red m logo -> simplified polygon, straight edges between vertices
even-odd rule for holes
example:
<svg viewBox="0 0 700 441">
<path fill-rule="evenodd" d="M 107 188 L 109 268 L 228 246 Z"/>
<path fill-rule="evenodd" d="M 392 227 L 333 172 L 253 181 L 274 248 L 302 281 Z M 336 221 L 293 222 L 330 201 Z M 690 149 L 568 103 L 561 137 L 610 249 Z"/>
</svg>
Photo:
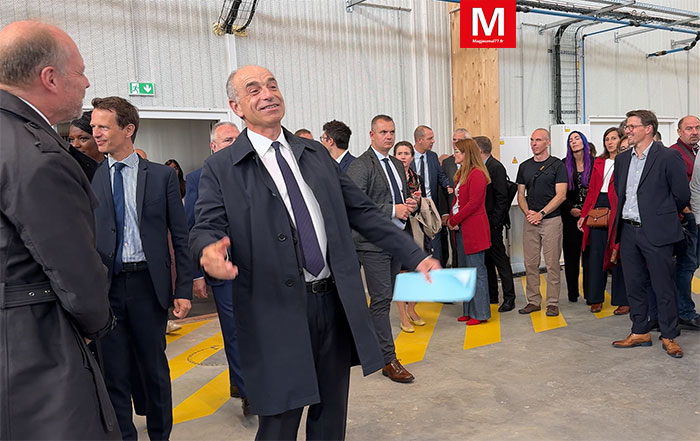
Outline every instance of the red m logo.
<svg viewBox="0 0 700 441">
<path fill-rule="evenodd" d="M 516 24 L 516 16 L 515 0 L 461 0 L 460 7 L 460 47 L 465 48 L 515 48 L 516 44 L 515 30 Z"/>
</svg>

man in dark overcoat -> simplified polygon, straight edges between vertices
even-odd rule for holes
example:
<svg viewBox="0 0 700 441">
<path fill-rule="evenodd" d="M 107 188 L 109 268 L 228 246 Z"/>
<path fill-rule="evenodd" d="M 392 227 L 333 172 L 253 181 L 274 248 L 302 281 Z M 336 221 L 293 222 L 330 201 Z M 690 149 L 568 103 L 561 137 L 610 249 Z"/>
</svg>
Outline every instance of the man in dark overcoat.
<svg viewBox="0 0 700 441">
<path fill-rule="evenodd" d="M 266 68 L 248 65 L 232 73 L 226 83 L 230 107 L 248 126 L 231 146 L 215 154 L 206 161 L 201 175 L 195 225 L 190 234 L 190 248 L 209 279 L 234 279 L 233 300 L 242 369 L 252 413 L 259 414 L 258 439 L 295 439 L 303 408 L 309 406 L 306 431 L 308 439 L 343 439 L 345 435 L 350 366 L 360 362 L 366 375 L 382 368 L 383 360 L 369 315 L 351 233 L 351 227 L 397 257 L 407 266 L 425 272 L 440 266 L 435 259 L 426 257 L 407 235 L 391 224 L 345 174 L 320 143 L 295 136 L 281 126 L 284 110 L 284 102 L 275 78 Z"/>
<path fill-rule="evenodd" d="M 0 371 L 0 439 L 120 439 L 120 432 L 100 371 L 86 345 L 86 340 L 98 338 L 111 328 L 113 321 L 109 308 L 107 271 L 95 250 L 94 197 L 87 174 L 94 172 L 94 161 L 70 146 L 50 126 L 76 118 L 82 113 L 82 100 L 89 83 L 84 74 L 84 64 L 77 47 L 67 34 L 56 27 L 33 21 L 11 23 L 0 31 L 0 231 Z"/>
</svg>

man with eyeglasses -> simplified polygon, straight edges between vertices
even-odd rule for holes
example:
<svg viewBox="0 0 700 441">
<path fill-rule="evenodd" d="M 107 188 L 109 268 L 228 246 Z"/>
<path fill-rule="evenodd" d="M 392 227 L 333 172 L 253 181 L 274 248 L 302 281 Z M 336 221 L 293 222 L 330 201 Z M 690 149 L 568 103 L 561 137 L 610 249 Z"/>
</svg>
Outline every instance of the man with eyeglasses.
<svg viewBox="0 0 700 441">
<path fill-rule="evenodd" d="M 690 195 L 683 161 L 678 151 L 666 148 L 652 139 L 658 128 L 657 116 L 650 110 L 635 110 L 627 113 L 625 132 L 631 147 L 628 152 L 619 153 L 615 160 L 614 184 L 619 196 L 617 215 L 615 222 L 615 241 L 620 243 L 620 253 L 630 307 L 631 333 L 627 338 L 612 342 L 613 347 L 622 348 L 653 345 L 650 334 L 648 286 L 651 286 L 658 306 L 658 322 L 661 333 L 662 346 L 669 356 L 680 359 L 684 353 L 675 340 L 679 332 L 674 278 L 675 274 L 674 250 L 678 242 L 686 241 L 679 215 L 689 203 Z"/>
<path fill-rule="evenodd" d="M 347 172 L 350 165 L 355 158 L 348 150 L 350 137 L 352 133 L 349 127 L 341 121 L 333 120 L 324 124 L 323 129 L 323 133 L 319 139 L 323 145 L 329 152 L 336 161 L 342 171 Z"/>
</svg>

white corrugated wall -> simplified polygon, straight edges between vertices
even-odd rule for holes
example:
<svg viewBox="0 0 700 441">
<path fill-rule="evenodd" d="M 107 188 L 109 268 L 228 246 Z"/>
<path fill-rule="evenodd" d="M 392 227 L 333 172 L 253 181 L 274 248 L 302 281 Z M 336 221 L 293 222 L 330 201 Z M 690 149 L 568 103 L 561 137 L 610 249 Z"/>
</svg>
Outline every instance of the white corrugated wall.
<svg viewBox="0 0 700 441">
<path fill-rule="evenodd" d="M 632 108 L 651 108 L 661 117 L 679 117 L 688 113 L 700 114 L 700 45 L 689 52 L 679 52 L 660 57 L 645 58 L 648 53 L 671 49 L 671 40 L 683 40 L 694 36 L 658 30 L 614 41 L 614 31 L 587 38 L 585 51 L 586 85 L 586 117 L 623 115 Z M 518 48 L 499 50 L 501 131 L 502 135 L 528 135 L 535 127 L 552 125 L 552 79 L 550 47 L 555 29 L 539 34 L 536 24 L 552 22 L 560 18 L 533 14 L 518 13 Z M 649 3 L 696 12 L 700 12 L 700 3 L 696 0 L 657 0 Z M 586 29 L 585 33 L 606 29 L 615 25 L 597 25 Z M 640 28 L 620 29 L 620 35 Z"/>
<path fill-rule="evenodd" d="M 429 0 L 397 1 L 375 1 L 371 3 L 404 7 L 411 12 L 356 6 L 351 13 L 346 12 L 344 0 L 299 0 L 292 3 L 267 0 L 260 0 L 260 6 L 246 37 L 234 37 L 235 65 L 259 64 L 268 67 L 278 79 L 287 107 L 287 115 L 282 123 L 292 131 L 302 127 L 310 129 L 316 138 L 321 134 L 323 123 L 333 119 L 344 121 L 353 131 L 350 143 L 353 154 L 363 152 L 369 145 L 368 134 L 372 117 L 380 113 L 388 114 L 395 120 L 398 139 L 412 140 L 413 129 L 420 124 L 427 124 L 434 129 L 437 140 L 435 150 L 441 153 L 451 149 L 450 31 L 447 9 L 442 2 Z"/>
</svg>

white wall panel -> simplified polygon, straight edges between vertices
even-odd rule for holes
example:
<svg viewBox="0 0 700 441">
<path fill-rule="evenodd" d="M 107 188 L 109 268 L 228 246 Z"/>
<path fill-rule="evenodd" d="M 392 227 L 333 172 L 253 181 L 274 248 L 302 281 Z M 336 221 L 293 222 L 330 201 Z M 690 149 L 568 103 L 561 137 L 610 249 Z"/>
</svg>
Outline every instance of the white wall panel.
<svg viewBox="0 0 700 441">
<path fill-rule="evenodd" d="M 671 49 L 671 40 L 682 40 L 694 37 L 690 34 L 672 33 L 662 29 L 614 41 L 615 31 L 588 37 L 585 44 L 586 94 L 586 116 L 621 116 L 632 108 L 651 108 L 660 117 L 678 117 L 688 113 L 700 114 L 700 45 L 688 52 L 679 52 L 660 57 L 646 58 L 648 53 Z M 518 40 L 516 49 L 499 50 L 499 67 L 501 98 L 501 126 L 502 136 L 528 135 L 535 127 L 552 125 L 552 79 L 550 50 L 555 29 L 539 33 L 536 25 L 554 21 L 560 18 L 530 13 L 518 13 Z M 696 12 L 700 12 L 700 3 L 696 0 L 655 0 L 648 3 Z M 601 24 L 586 28 L 585 33 L 603 30 L 616 25 Z M 640 28 L 619 29 L 620 35 Z"/>
<path fill-rule="evenodd" d="M 236 65 L 258 64 L 268 67 L 277 77 L 286 102 L 287 112 L 283 124 L 292 131 L 302 127 L 310 129 L 317 138 L 321 133 L 323 123 L 333 119 L 344 121 L 353 131 L 350 143 L 351 153 L 362 153 L 369 144 L 370 119 L 381 112 L 392 116 L 397 124 L 397 139 L 412 140 L 412 131 L 419 124 L 427 124 L 435 130 L 437 141 L 435 151 L 446 152 L 451 148 L 450 37 L 448 11 L 441 2 L 420 0 L 372 2 L 413 9 L 409 12 L 355 6 L 353 13 L 346 13 L 343 0 L 297 0 L 292 7 L 280 8 L 280 1 L 261 0 L 247 37 L 233 37 Z"/>
</svg>

